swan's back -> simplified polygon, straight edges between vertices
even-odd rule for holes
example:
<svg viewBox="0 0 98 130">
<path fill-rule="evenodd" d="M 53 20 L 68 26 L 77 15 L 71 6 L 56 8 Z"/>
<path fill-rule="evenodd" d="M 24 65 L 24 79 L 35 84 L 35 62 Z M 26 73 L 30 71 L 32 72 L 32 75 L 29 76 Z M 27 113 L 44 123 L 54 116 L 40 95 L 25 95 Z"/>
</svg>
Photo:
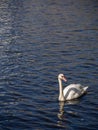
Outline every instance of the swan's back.
<svg viewBox="0 0 98 130">
<path fill-rule="evenodd" d="M 65 88 L 63 91 L 65 100 L 70 100 L 75 99 L 83 95 L 86 91 L 88 87 L 87 86 L 85 87 L 80 84 L 71 84 L 66 87 Z"/>
</svg>

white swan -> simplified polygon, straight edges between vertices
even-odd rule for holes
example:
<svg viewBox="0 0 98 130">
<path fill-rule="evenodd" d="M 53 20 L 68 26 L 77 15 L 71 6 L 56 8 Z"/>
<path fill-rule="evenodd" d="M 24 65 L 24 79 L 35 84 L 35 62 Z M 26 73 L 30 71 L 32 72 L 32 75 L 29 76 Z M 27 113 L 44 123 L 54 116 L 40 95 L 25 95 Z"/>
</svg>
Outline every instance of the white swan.
<svg viewBox="0 0 98 130">
<path fill-rule="evenodd" d="M 64 88 L 64 91 L 62 85 L 62 81 L 63 79 L 66 83 L 67 80 L 64 75 L 65 74 L 60 74 L 58 75 L 59 89 L 59 101 L 71 100 L 74 99 L 78 98 L 83 95 L 86 91 L 88 87 L 88 86 L 83 87 L 81 84 L 71 84 Z"/>
</svg>

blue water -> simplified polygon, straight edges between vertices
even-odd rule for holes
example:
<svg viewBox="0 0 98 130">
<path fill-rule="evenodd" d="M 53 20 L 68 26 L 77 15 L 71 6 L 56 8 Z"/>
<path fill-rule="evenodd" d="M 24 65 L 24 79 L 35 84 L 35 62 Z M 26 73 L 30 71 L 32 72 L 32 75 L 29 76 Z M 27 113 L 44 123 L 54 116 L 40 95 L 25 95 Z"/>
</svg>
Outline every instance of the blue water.
<svg viewBox="0 0 98 130">
<path fill-rule="evenodd" d="M 0 67 L 0 130 L 98 130 L 98 2 L 95 0 L 55 0 L 0 0 Z M 84 85 L 89 86 L 88 93 L 82 97 L 76 100 L 68 102 L 63 103 L 58 101 L 58 97 L 59 91 L 57 77 L 58 73 L 64 73 L 69 81 L 62 84 L 65 86 L 71 83 L 80 83 Z"/>
</svg>

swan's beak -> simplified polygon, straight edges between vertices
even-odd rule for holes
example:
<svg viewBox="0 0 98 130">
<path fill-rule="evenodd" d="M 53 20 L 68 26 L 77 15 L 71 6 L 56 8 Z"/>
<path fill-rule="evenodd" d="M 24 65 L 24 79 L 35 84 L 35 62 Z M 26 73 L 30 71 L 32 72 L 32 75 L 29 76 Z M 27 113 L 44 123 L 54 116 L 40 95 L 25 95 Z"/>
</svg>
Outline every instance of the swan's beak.
<svg viewBox="0 0 98 130">
<path fill-rule="evenodd" d="M 66 77 L 63 77 L 62 80 L 66 82 L 67 81 Z"/>
</svg>

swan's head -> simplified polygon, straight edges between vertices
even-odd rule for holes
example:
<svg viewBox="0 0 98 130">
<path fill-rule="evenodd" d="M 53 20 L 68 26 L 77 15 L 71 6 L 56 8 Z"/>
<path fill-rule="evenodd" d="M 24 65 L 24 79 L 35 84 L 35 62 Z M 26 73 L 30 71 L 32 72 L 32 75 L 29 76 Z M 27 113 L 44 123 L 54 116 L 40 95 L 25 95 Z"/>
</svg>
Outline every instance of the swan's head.
<svg viewBox="0 0 98 130">
<path fill-rule="evenodd" d="M 65 76 L 63 75 L 65 74 L 59 74 L 58 76 L 58 80 L 62 80 L 66 82 L 67 80 Z"/>
</svg>

